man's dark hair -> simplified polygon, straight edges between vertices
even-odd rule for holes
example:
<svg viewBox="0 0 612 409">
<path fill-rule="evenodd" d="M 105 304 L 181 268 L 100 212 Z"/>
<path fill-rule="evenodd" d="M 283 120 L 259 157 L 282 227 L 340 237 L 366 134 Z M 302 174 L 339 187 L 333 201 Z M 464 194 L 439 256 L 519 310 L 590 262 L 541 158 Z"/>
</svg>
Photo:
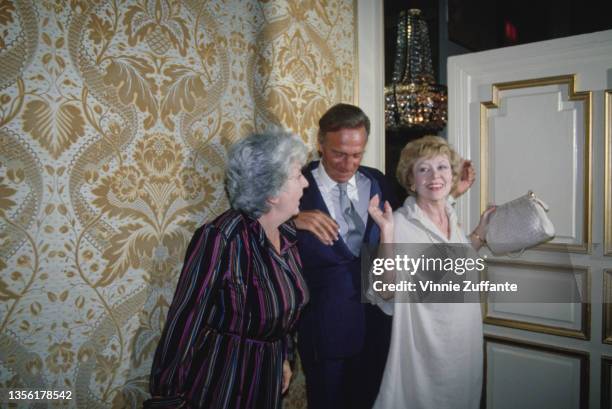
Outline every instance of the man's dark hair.
<svg viewBox="0 0 612 409">
<path fill-rule="evenodd" d="M 321 145 L 324 141 L 326 133 L 333 132 L 343 129 L 354 129 L 363 126 L 366 132 L 366 138 L 370 132 L 370 121 L 366 114 L 358 107 L 354 105 L 342 103 L 338 103 L 327 110 L 319 120 L 319 125 L 318 140 Z"/>
</svg>

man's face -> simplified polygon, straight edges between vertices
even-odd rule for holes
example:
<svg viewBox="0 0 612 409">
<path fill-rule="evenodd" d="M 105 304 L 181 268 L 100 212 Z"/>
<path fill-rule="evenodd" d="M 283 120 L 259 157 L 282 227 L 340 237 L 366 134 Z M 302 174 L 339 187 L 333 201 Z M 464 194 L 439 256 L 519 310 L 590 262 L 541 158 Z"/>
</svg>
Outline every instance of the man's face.
<svg viewBox="0 0 612 409">
<path fill-rule="evenodd" d="M 367 138 L 365 127 L 362 126 L 358 128 L 346 128 L 331 132 L 327 132 L 325 136 L 324 141 L 320 146 L 321 154 L 321 161 L 328 175 L 335 181 L 339 183 L 348 181 L 356 172 L 364 155 Z"/>
</svg>

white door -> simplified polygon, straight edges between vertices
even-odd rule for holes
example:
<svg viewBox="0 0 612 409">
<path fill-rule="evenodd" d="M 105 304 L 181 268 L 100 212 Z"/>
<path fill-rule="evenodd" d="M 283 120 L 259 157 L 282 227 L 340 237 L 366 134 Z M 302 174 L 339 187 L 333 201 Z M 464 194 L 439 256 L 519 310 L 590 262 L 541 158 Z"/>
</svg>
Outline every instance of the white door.
<svg viewBox="0 0 612 409">
<path fill-rule="evenodd" d="M 449 140 L 463 156 L 472 159 L 479 175 L 476 184 L 459 202 L 458 211 L 466 230 L 473 228 L 487 203 L 501 204 L 532 190 L 551 207 L 549 214 L 557 233 L 551 243 L 527 251 L 518 257 L 498 257 L 488 254 L 488 278 L 505 278 L 537 291 L 553 288 L 570 293 L 577 290 L 581 302 L 531 298 L 496 304 L 489 298 L 482 304 L 485 327 L 485 402 L 488 409 L 513 408 L 612 408 L 610 399 L 612 362 L 612 157 L 612 30 L 596 33 L 454 57 L 448 61 L 449 103 Z"/>
</svg>

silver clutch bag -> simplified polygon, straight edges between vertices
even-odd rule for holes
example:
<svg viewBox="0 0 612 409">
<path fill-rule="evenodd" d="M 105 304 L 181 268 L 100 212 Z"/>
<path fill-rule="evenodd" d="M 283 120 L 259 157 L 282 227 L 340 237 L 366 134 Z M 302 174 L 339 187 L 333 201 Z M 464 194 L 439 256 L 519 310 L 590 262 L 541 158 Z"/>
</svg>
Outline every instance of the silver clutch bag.
<svg viewBox="0 0 612 409">
<path fill-rule="evenodd" d="M 555 234 L 555 229 L 547 214 L 549 208 L 546 204 L 536 197 L 537 196 L 531 190 L 527 194 L 511 201 L 498 206 L 490 219 L 486 236 L 487 247 L 495 254 L 502 254 L 524 250 L 537 245 L 553 238 Z"/>
</svg>

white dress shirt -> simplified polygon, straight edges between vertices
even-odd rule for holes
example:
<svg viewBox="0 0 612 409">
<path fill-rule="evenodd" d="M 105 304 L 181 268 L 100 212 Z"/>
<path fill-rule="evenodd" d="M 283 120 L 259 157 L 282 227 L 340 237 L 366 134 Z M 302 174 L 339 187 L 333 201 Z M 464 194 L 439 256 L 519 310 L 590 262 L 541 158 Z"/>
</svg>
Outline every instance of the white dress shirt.
<svg viewBox="0 0 612 409">
<path fill-rule="evenodd" d="M 319 189 L 332 218 L 337 222 L 340 228 L 340 235 L 345 239 L 348 228 L 348 226 L 342 214 L 339 201 L 339 191 L 337 187 L 338 183 L 331 178 L 326 171 L 323 164 L 320 162 L 318 167 L 312 171 L 313 177 Z M 367 212 L 370 196 L 371 180 L 358 171 L 347 181 L 347 194 L 365 225 L 367 225 L 368 212 Z"/>
</svg>

